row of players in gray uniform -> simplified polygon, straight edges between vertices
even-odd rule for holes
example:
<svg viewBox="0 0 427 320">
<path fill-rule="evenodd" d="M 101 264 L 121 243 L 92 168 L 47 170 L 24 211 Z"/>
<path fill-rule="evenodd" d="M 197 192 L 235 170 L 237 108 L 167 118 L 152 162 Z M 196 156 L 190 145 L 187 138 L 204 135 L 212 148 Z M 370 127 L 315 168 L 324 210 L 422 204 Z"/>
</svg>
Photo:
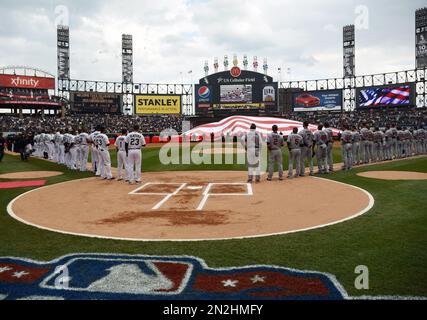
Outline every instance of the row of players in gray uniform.
<svg viewBox="0 0 427 320">
<path fill-rule="evenodd" d="M 89 145 L 91 145 L 92 165 L 92 171 L 98 176 L 106 180 L 113 180 L 111 168 L 111 160 L 109 150 L 110 141 L 108 137 L 104 132 L 104 128 L 99 126 L 89 135 L 83 128 L 77 132 L 70 132 L 66 129 L 55 133 L 43 133 L 37 134 L 34 138 L 34 151 L 33 155 L 37 157 L 42 157 L 67 166 L 70 170 L 79 170 L 83 172 L 87 171 L 87 167 L 89 151 Z M 145 140 L 142 134 L 138 133 L 139 127 L 135 126 L 134 131 L 129 134 L 124 130 L 115 143 L 118 150 L 118 180 L 125 178 L 127 182 L 132 183 L 132 182 L 141 183 L 141 148 L 145 146 Z"/>
<path fill-rule="evenodd" d="M 372 130 L 365 125 L 360 131 L 354 126 L 351 131 L 349 126 L 344 126 L 344 130 L 340 135 L 344 163 L 343 170 L 349 170 L 354 165 L 365 163 L 389 160 L 427 153 L 427 133 L 424 129 L 404 130 L 399 127 L 389 127 L 383 132 L 376 128 Z M 305 176 L 305 164 L 308 163 L 310 175 L 314 175 L 313 159 L 316 155 L 318 166 L 318 174 L 330 173 L 334 172 L 333 161 L 333 132 L 328 123 L 324 125 L 319 125 L 317 131 L 313 133 L 309 128 L 308 122 L 303 122 L 303 129 L 294 128 L 292 133 L 288 136 L 287 141 L 289 152 L 288 178 Z M 272 181 L 275 163 L 278 167 L 279 180 L 283 180 L 283 169 L 282 148 L 285 142 L 283 136 L 279 134 L 277 126 L 273 126 L 272 131 L 267 137 L 267 144 L 269 151 L 268 181 Z M 260 181 L 260 162 L 257 154 L 248 152 L 249 175 L 248 182 L 252 182 L 255 175 L 256 181 Z M 256 138 L 261 139 L 256 130 L 256 126 L 252 125 L 250 132 L 246 135 L 242 143 L 249 149 L 248 141 L 255 141 L 253 145 L 255 150 L 259 149 Z M 294 175 L 294 163 L 297 170 Z"/>
<path fill-rule="evenodd" d="M 304 122 L 302 130 L 298 131 L 298 128 L 294 128 L 292 133 L 288 136 L 287 141 L 289 152 L 288 178 L 299 177 L 305 176 L 305 164 L 307 161 L 310 171 L 310 175 L 314 175 L 313 158 L 316 154 L 318 163 L 319 173 L 324 173 L 333 172 L 333 157 L 332 153 L 333 147 L 333 133 L 328 124 L 320 125 L 315 133 L 310 130 L 308 122 Z M 284 138 L 277 131 L 277 126 L 273 126 L 273 132 L 267 136 L 267 144 L 269 151 L 269 171 L 267 180 L 271 182 L 276 162 L 278 166 L 279 180 L 283 180 L 283 162 L 281 149 L 284 144 Z M 296 171 L 294 175 L 294 163 Z"/>
<path fill-rule="evenodd" d="M 341 134 L 341 140 L 343 152 L 344 169 L 349 170 L 355 165 L 359 164 L 397 159 L 409 157 L 415 155 L 425 154 L 427 151 L 427 131 L 422 128 L 418 129 L 417 128 L 410 130 L 406 128 L 392 126 L 388 126 L 383 132 L 378 128 L 371 130 L 365 123 L 359 132 L 355 126 L 351 131 L 349 126 L 345 125 L 344 130 Z"/>
</svg>

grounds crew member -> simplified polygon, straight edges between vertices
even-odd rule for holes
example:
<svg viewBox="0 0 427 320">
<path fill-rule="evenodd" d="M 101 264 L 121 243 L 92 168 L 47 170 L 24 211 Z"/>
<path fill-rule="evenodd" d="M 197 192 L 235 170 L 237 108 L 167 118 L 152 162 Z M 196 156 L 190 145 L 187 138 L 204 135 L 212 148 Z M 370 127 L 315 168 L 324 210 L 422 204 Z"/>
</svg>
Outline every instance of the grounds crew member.
<svg viewBox="0 0 427 320">
<path fill-rule="evenodd" d="M 349 126 L 348 125 L 344 125 L 344 130 L 341 135 L 341 139 L 343 151 L 343 157 L 344 165 L 343 170 L 350 170 L 352 167 L 354 161 L 353 160 L 353 140 L 354 136 L 352 132 L 349 130 Z"/>
<path fill-rule="evenodd" d="M 299 131 L 299 135 L 303 138 L 303 145 L 301 148 L 301 157 L 300 170 L 299 175 L 302 177 L 306 176 L 305 175 L 305 160 L 307 160 L 309 164 L 310 174 L 310 176 L 314 175 L 313 160 L 313 151 L 312 151 L 314 136 L 311 130 L 308 129 L 309 124 L 307 120 L 303 124 L 303 129 Z"/>
<path fill-rule="evenodd" d="M 278 133 L 278 128 L 276 124 L 272 128 L 273 132 L 268 135 L 267 140 L 267 145 L 269 152 L 269 172 L 267 180 L 271 182 L 274 172 L 274 166 L 276 162 L 278 164 L 278 168 L 279 180 L 283 180 L 283 163 L 282 148 L 284 144 L 284 140 L 282 136 Z"/>
<path fill-rule="evenodd" d="M 256 182 L 260 182 L 260 175 L 261 161 L 260 157 L 261 143 L 261 139 L 260 135 L 256 131 L 256 125 L 252 124 L 248 133 L 241 138 L 241 142 L 245 148 L 247 153 L 248 169 L 248 183 L 252 183 L 254 174 L 256 178 Z"/>
<path fill-rule="evenodd" d="M 124 180 L 123 179 L 122 171 L 124 170 L 124 175 L 126 179 L 126 182 L 129 182 L 128 171 L 129 173 L 128 164 L 128 159 L 126 153 L 126 146 L 125 148 L 126 141 L 126 137 L 128 132 L 127 129 L 122 129 L 121 134 L 115 141 L 115 145 L 117 149 L 117 161 L 118 165 L 117 170 L 117 177 L 118 181 Z"/>
<path fill-rule="evenodd" d="M 301 163 L 301 146 L 303 143 L 303 138 L 298 133 L 298 128 L 294 127 L 296 128 L 293 128 L 293 132 L 288 136 L 287 142 L 289 151 L 289 155 L 288 178 L 290 179 L 299 177 L 299 175 L 301 171 L 300 167 Z M 293 174 L 293 165 L 294 161 L 296 164 L 296 172 L 294 176 Z"/>
<path fill-rule="evenodd" d="M 146 146 L 146 142 L 144 137 L 139 131 L 139 126 L 135 125 L 132 132 L 127 135 L 125 142 L 125 147 L 126 155 L 128 159 L 128 181 L 131 185 L 133 180 L 138 184 L 141 183 L 141 172 L 142 154 L 141 149 Z"/>
<path fill-rule="evenodd" d="M 331 174 L 334 170 L 333 165 L 333 143 L 334 145 L 333 136 L 333 132 L 331 128 L 330 127 L 328 122 L 325 122 L 324 126 L 324 130 L 327 134 L 328 136 L 327 155 L 327 159 L 328 169 Z"/>
<path fill-rule="evenodd" d="M 313 151 L 316 147 L 316 153 L 318 165 L 319 174 L 321 174 L 328 173 L 327 166 L 326 161 L 327 163 L 327 155 L 328 135 L 323 130 L 323 125 L 319 125 L 317 130 L 314 134 L 314 138 Z"/>
</svg>

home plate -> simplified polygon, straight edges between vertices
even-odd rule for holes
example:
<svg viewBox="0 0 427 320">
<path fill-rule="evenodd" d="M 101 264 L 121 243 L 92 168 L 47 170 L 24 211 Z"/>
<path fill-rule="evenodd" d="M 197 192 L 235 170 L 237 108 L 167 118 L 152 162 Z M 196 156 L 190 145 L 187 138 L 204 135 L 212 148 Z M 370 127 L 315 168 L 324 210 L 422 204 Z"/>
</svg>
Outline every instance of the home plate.
<svg viewBox="0 0 427 320">
<path fill-rule="evenodd" d="M 203 186 L 188 186 L 187 189 L 192 190 L 199 190 L 203 189 Z"/>
</svg>

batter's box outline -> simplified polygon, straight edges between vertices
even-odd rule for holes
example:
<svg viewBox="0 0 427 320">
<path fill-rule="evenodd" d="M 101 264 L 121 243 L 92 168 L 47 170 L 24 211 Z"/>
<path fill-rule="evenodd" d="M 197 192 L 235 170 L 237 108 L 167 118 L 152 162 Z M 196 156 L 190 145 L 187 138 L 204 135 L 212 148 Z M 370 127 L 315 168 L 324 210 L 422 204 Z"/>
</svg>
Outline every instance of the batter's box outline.
<svg viewBox="0 0 427 320">
<path fill-rule="evenodd" d="M 196 210 L 197 211 L 202 211 L 208 201 L 209 197 L 216 196 L 253 196 L 253 191 L 251 183 L 208 183 L 203 193 L 203 197 Z M 151 210 L 159 210 L 168 200 L 174 196 L 178 195 L 180 191 L 187 187 L 190 184 L 186 183 L 176 183 L 154 182 L 148 182 L 134 190 L 129 193 L 129 195 L 137 195 L 141 196 L 152 195 L 156 195 L 165 196 L 162 200 L 157 203 Z M 210 193 L 211 189 L 217 185 L 237 185 L 246 186 L 247 193 Z M 139 192 L 147 187 L 152 185 L 176 185 L 177 187 L 174 192 L 170 193 L 162 192 Z"/>
</svg>

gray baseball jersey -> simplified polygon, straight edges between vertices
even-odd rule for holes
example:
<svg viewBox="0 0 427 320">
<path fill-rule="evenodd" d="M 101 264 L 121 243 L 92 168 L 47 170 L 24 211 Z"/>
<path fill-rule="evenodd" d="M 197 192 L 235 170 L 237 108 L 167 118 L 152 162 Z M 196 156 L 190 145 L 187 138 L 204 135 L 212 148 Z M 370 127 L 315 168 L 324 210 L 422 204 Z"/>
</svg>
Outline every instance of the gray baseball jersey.
<svg viewBox="0 0 427 320">
<path fill-rule="evenodd" d="M 323 131 L 316 131 L 314 134 L 314 142 L 315 140 L 317 144 L 320 145 L 326 144 L 328 141 L 328 135 Z"/>
<path fill-rule="evenodd" d="M 356 143 L 361 141 L 361 136 L 359 132 L 358 131 L 354 131 L 352 132 L 353 138 L 353 142 Z"/>
<path fill-rule="evenodd" d="M 385 133 L 386 142 L 387 141 L 391 141 L 393 137 L 393 131 L 392 129 L 388 129 Z"/>
<path fill-rule="evenodd" d="M 270 150 L 280 150 L 282 146 L 283 148 L 284 143 L 284 139 L 283 138 L 280 134 L 273 132 L 269 134 L 267 138 L 267 143 L 269 144 L 270 148 Z"/>
<path fill-rule="evenodd" d="M 384 134 L 380 131 L 376 131 L 375 133 L 374 131 L 374 136 L 373 141 L 377 143 L 382 143 L 384 139 Z"/>
<path fill-rule="evenodd" d="M 303 129 L 298 133 L 303 139 L 304 146 L 308 147 L 312 147 L 314 138 L 314 136 L 311 130 L 307 129 Z"/>
<path fill-rule="evenodd" d="M 328 137 L 328 141 L 330 142 L 333 142 L 333 132 L 331 128 L 326 128 L 323 130 L 327 133 Z"/>
<path fill-rule="evenodd" d="M 341 140 L 343 145 L 348 144 L 353 142 L 353 133 L 351 131 L 347 130 L 345 130 L 341 135 Z"/>
<path fill-rule="evenodd" d="M 291 133 L 288 137 L 287 141 L 289 144 L 289 148 L 292 149 L 297 149 L 301 148 L 301 144 L 303 143 L 303 138 L 299 134 Z"/>
</svg>

